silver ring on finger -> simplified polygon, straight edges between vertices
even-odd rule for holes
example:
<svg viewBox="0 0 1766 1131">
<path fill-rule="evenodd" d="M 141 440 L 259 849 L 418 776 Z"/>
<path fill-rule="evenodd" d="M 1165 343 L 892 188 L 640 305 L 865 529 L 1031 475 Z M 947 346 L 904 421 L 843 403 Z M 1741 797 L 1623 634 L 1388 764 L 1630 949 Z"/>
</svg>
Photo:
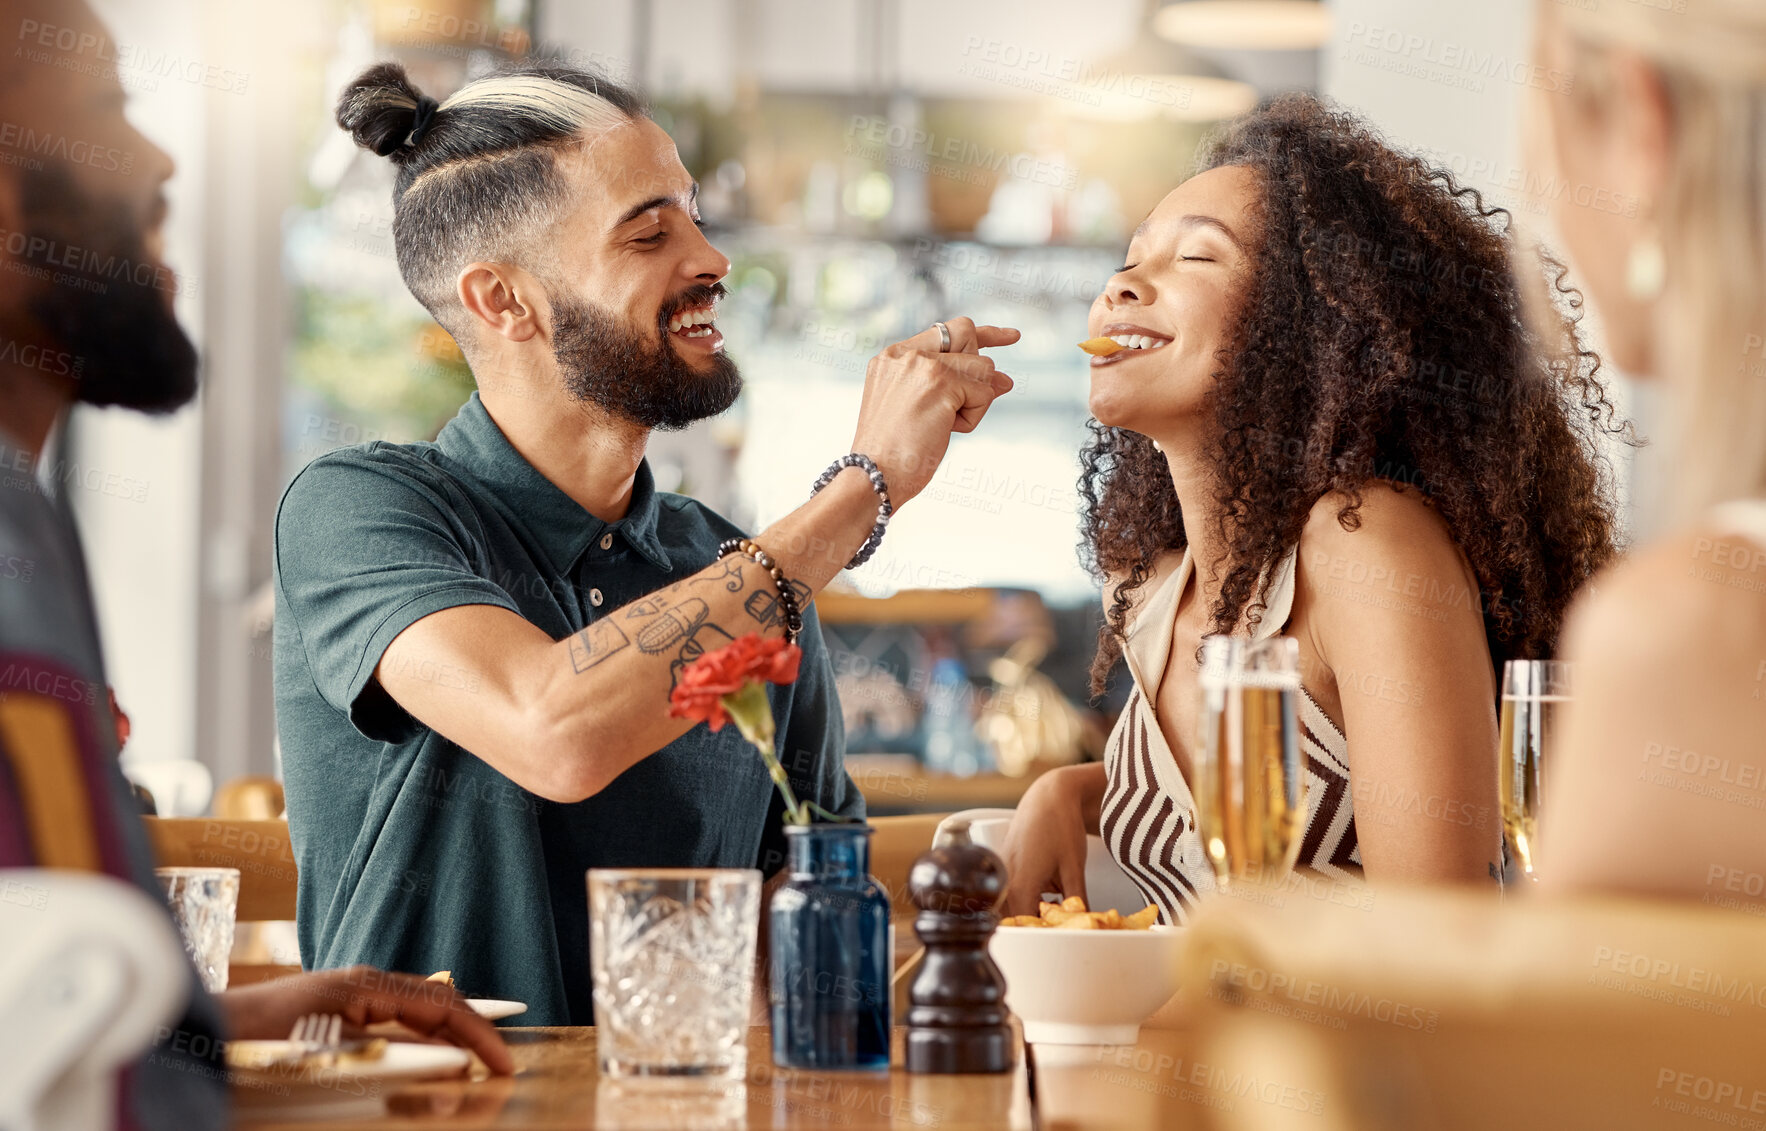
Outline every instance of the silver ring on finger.
<svg viewBox="0 0 1766 1131">
<path fill-rule="evenodd" d="M 943 353 L 950 352 L 952 345 L 952 338 L 948 325 L 943 322 L 935 322 L 934 326 L 940 333 L 940 343 L 939 352 Z"/>
</svg>

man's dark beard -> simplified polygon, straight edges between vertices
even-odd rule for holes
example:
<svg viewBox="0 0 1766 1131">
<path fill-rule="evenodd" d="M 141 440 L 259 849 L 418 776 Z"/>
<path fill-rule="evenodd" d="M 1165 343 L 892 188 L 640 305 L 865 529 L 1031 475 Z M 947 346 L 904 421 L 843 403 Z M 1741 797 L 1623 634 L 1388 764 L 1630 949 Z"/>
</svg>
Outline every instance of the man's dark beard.
<svg viewBox="0 0 1766 1131">
<path fill-rule="evenodd" d="M 567 391 L 576 398 L 650 429 L 675 430 L 727 410 L 741 391 L 742 381 L 737 364 L 724 353 L 712 354 L 709 367 L 701 372 L 679 356 L 667 341 L 627 329 L 616 318 L 586 302 L 559 297 L 553 301 L 554 351 Z M 722 285 L 693 287 L 670 301 L 661 312 L 658 334 L 666 334 L 667 320 L 677 311 L 705 305 L 724 293 Z"/>
<path fill-rule="evenodd" d="M 54 165 L 21 177 L 21 229 L 27 239 L 43 239 L 40 253 L 25 256 L 21 265 L 79 281 L 36 278 L 28 311 L 47 338 L 72 356 L 78 372 L 77 400 L 88 404 L 126 407 L 153 413 L 167 413 L 191 401 L 197 386 L 198 353 L 170 308 L 170 273 L 156 267 L 146 248 L 143 224 L 122 203 L 99 200 L 82 191 L 64 166 Z"/>
</svg>

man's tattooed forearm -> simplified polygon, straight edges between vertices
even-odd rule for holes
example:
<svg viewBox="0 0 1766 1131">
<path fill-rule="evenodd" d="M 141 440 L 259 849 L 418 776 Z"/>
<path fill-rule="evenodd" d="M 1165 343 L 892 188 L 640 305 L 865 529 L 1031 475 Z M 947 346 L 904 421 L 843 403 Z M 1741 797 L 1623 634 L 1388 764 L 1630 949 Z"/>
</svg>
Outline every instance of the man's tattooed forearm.
<svg viewBox="0 0 1766 1131">
<path fill-rule="evenodd" d="M 622 617 L 638 649 L 645 655 L 670 656 L 671 684 L 678 682 L 681 671 L 699 656 L 731 643 L 736 635 L 713 620 L 708 604 L 700 598 L 672 596 L 668 593 L 657 593 L 632 605 Z"/>
<path fill-rule="evenodd" d="M 691 597 L 675 600 L 659 594 L 640 603 L 638 607 L 644 610 L 638 617 L 644 622 L 636 629 L 636 644 L 645 654 L 659 654 L 676 650 L 683 641 L 689 640 L 709 620 L 710 610 L 705 601 Z"/>
<path fill-rule="evenodd" d="M 758 589 L 749 595 L 744 604 L 745 611 L 754 620 L 765 626 L 771 627 L 781 622 L 782 616 L 778 599 L 773 593 Z"/>
<path fill-rule="evenodd" d="M 569 652 L 574 671 L 578 674 L 583 673 L 630 644 L 630 639 L 622 628 L 611 620 L 603 620 L 590 625 L 570 638 Z"/>
<path fill-rule="evenodd" d="M 764 626 L 769 627 L 783 623 L 783 616 L 777 594 L 769 588 L 756 590 L 744 601 L 744 610 L 754 620 Z M 798 582 L 789 582 L 798 601 L 798 607 L 802 609 L 808 606 L 811 594 L 808 586 Z"/>
<path fill-rule="evenodd" d="M 744 584 L 743 564 L 735 558 L 725 558 L 716 563 L 704 573 L 688 580 L 687 584 L 697 585 L 722 583 L 729 592 L 739 592 Z M 712 569 L 719 569 L 719 572 L 711 572 Z"/>
<path fill-rule="evenodd" d="M 678 683 L 681 670 L 700 656 L 729 644 L 741 633 L 716 622 L 705 599 L 681 595 L 679 585 L 672 590 L 654 593 L 582 630 L 570 639 L 570 655 L 575 672 L 583 673 L 612 654 L 634 644 L 644 655 L 669 656 L 672 683 Z M 768 628 L 783 623 L 777 595 L 765 575 L 766 586 L 749 594 L 743 606 L 749 618 Z M 730 592 L 739 592 L 747 578 L 738 562 L 728 561 L 723 572 L 690 579 L 686 584 L 722 583 Z M 791 582 L 801 606 L 807 606 L 811 593 L 806 584 Z"/>
</svg>

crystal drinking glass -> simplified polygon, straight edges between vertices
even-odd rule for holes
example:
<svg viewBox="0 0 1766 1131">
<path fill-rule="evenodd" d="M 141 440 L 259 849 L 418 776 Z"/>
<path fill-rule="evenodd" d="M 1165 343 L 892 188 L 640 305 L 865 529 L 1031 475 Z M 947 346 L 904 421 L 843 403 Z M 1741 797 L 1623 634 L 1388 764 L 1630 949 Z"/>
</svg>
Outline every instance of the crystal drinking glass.
<svg viewBox="0 0 1766 1131">
<path fill-rule="evenodd" d="M 241 873 L 235 868 L 177 867 L 155 869 L 186 949 L 206 990 L 216 994 L 227 988 L 230 956 L 234 938 Z"/>
<path fill-rule="evenodd" d="M 648 1076 L 743 1078 L 746 1072 L 746 1040 L 755 967 L 761 884 L 759 871 L 732 869 L 593 869 L 588 872 L 591 964 L 599 1061 L 602 1075 L 611 1078 Z"/>
</svg>

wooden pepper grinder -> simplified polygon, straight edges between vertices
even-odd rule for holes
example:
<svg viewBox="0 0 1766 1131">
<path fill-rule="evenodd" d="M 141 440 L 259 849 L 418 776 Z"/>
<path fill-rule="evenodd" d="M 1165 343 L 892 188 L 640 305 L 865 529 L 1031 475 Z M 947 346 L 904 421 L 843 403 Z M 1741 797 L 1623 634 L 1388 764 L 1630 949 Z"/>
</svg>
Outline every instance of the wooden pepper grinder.
<svg viewBox="0 0 1766 1131">
<path fill-rule="evenodd" d="M 995 910 L 1004 895 L 1007 869 L 998 855 L 971 842 L 966 821 L 950 825 L 932 848 L 915 862 L 908 879 L 910 893 L 919 911 L 914 927 L 925 948 L 923 962 L 910 987 L 905 1052 L 906 1071 L 919 1074 L 1003 1073 L 1012 1070 L 1015 1057 L 1004 1001 L 1005 981 L 986 949 L 998 922 Z"/>
</svg>

